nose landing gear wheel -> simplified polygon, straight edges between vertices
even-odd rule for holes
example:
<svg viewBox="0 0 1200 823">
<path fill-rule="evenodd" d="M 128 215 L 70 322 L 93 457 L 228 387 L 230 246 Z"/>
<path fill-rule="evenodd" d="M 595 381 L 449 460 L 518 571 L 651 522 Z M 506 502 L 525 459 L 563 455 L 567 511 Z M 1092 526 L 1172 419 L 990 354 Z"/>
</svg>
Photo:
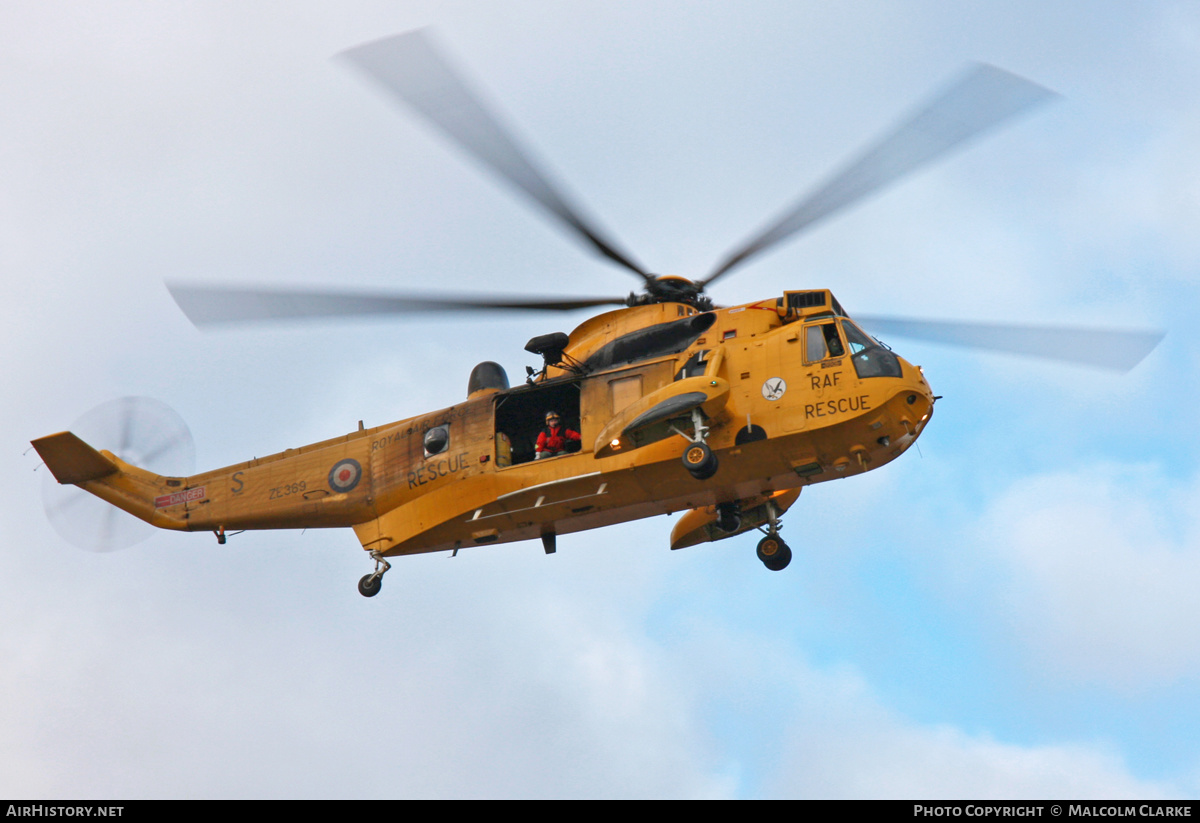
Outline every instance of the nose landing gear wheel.
<svg viewBox="0 0 1200 823">
<path fill-rule="evenodd" d="M 785 542 L 776 535 L 769 535 L 758 542 L 757 556 L 769 570 L 780 571 L 787 567 L 793 557 L 790 549 Z"/>
<path fill-rule="evenodd" d="M 682 457 L 682 462 L 689 472 L 698 479 L 703 480 L 713 476 L 718 468 L 718 460 L 706 443 L 699 442 L 689 444 Z"/>
</svg>

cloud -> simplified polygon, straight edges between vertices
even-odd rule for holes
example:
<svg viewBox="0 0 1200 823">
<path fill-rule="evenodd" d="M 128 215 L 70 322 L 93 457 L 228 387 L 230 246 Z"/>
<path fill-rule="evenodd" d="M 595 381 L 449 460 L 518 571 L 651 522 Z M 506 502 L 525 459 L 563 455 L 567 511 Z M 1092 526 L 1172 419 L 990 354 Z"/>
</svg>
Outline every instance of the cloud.
<svg viewBox="0 0 1200 823">
<path fill-rule="evenodd" d="M 1200 674 L 1200 637 L 1194 630 L 1200 622 L 1200 603 L 1194 595 L 1200 585 L 1200 520 L 1197 516 L 1197 481 L 1178 484 L 1150 466 L 1107 464 L 1080 471 L 1043 475 L 1022 481 L 995 500 L 978 527 L 991 557 L 1004 572 L 991 592 L 1012 639 L 1034 657 L 1036 664 L 1063 675 L 1123 686 L 1161 684 Z"/>
<path fill-rule="evenodd" d="M 189 586 L 168 583 L 181 572 L 159 548 L 82 559 L 53 592 L 21 592 L 0 607 L 7 626 L 17 626 L 20 614 L 42 609 L 58 617 L 0 633 L 0 645 L 9 664 L 0 675 L 0 721 L 5 751 L 0 757 L 0 792 L 65 797 L 721 797 L 733 794 L 732 782 L 715 769 L 713 747 L 693 702 L 659 652 L 625 616 L 629 601 L 565 581 L 550 582 L 565 565 L 528 553 L 493 553 L 447 563 L 444 557 L 410 559 L 389 578 L 388 601 L 364 601 L 352 592 L 349 576 L 329 599 L 318 593 L 330 582 L 324 559 L 274 571 L 271 587 L 253 586 L 266 570 L 218 558 L 185 562 Z M 249 596 L 248 585 L 276 602 L 281 611 L 272 612 Z M 299 592 L 316 593 L 307 610 L 288 609 Z M 138 571 L 135 586 L 113 565 Z"/>
<path fill-rule="evenodd" d="M 683 669 L 696 673 L 706 686 L 700 704 L 723 705 L 723 713 L 742 716 L 746 724 L 738 732 L 747 737 L 750 725 L 759 725 L 758 740 L 742 753 L 733 771 L 743 776 L 742 794 L 770 797 L 819 798 L 969 798 L 1168 797 L 1186 794 L 1176 785 L 1135 777 L 1116 748 L 1096 738 L 1050 742 L 1002 740 L 989 731 L 969 730 L 952 723 L 913 717 L 894 707 L 855 667 L 844 664 L 817 664 L 788 645 L 765 640 L 761 634 L 733 634 L 711 625 L 703 630 L 704 644 L 692 647 L 692 656 L 703 654 L 706 662 L 695 659 L 680 662 Z"/>
<path fill-rule="evenodd" d="M 997 741 L 987 733 L 971 734 L 950 725 L 916 723 L 879 704 L 855 676 L 844 674 L 818 677 L 822 690 L 804 689 L 804 710 L 791 725 L 779 769 L 767 788 L 770 795 L 833 798 L 894 798 L 991 799 L 1092 797 L 1097 798 L 1141 798 L 1179 796 L 1180 791 L 1164 784 L 1140 780 L 1131 775 L 1123 760 L 1109 747 L 1073 743 L 1025 746 Z"/>
</svg>

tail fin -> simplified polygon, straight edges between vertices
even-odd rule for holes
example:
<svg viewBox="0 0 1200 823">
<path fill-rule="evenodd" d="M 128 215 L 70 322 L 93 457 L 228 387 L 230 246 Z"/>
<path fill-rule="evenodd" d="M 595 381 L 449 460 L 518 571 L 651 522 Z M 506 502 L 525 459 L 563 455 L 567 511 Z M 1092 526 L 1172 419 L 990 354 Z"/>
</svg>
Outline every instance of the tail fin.
<svg viewBox="0 0 1200 823">
<path fill-rule="evenodd" d="M 172 494 L 180 483 L 176 480 L 171 481 L 125 462 L 111 452 L 99 452 L 71 432 L 63 432 L 31 441 L 33 445 L 59 484 L 74 484 L 113 505 L 157 527 L 178 530 L 187 530 L 187 518 L 163 510 L 176 504 Z"/>
</svg>

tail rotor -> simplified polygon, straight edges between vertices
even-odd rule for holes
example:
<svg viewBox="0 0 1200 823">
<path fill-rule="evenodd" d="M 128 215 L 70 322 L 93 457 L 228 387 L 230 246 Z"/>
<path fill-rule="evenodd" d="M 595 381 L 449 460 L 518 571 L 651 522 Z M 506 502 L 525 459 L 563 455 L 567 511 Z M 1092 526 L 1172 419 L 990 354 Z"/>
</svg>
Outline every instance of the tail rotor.
<svg viewBox="0 0 1200 823">
<path fill-rule="evenodd" d="M 171 407 L 151 398 L 131 396 L 116 399 L 95 407 L 73 423 L 69 430 L 85 440 L 112 452 L 123 460 L 163 476 L 186 476 L 194 471 L 195 451 L 191 433 L 183 419 Z M 58 533 L 69 542 L 88 551 L 106 553 L 130 547 L 146 539 L 155 531 L 154 527 L 128 514 L 74 485 L 61 485 L 47 470 L 43 480 L 43 500 L 47 518 Z"/>
</svg>

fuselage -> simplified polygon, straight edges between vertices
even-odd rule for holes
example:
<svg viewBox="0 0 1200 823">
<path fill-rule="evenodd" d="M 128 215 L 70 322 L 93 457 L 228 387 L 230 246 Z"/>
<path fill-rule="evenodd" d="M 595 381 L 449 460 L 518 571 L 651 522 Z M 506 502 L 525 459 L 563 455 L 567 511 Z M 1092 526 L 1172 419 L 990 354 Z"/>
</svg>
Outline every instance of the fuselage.
<svg viewBox="0 0 1200 823">
<path fill-rule="evenodd" d="M 364 548 L 389 555 L 436 551 L 570 533 L 634 519 L 739 500 L 865 472 L 894 460 L 916 440 L 931 415 L 934 397 L 920 370 L 880 345 L 847 319 L 830 293 L 817 290 L 703 313 L 685 304 L 664 303 L 617 310 L 589 319 L 572 333 L 562 362 L 526 386 L 478 388 L 466 401 L 441 410 L 192 477 L 163 479 L 174 491 L 156 498 L 157 525 L 193 530 L 353 527 Z M 703 407 L 708 444 L 719 459 L 719 472 L 699 481 L 681 467 L 679 457 L 692 435 L 682 415 L 645 445 L 617 449 L 596 439 L 627 409 L 651 395 L 672 398 L 673 387 L 694 384 L 700 376 L 723 389 Z M 579 452 L 534 461 L 532 447 L 546 410 L 553 408 L 582 436 Z"/>
</svg>

